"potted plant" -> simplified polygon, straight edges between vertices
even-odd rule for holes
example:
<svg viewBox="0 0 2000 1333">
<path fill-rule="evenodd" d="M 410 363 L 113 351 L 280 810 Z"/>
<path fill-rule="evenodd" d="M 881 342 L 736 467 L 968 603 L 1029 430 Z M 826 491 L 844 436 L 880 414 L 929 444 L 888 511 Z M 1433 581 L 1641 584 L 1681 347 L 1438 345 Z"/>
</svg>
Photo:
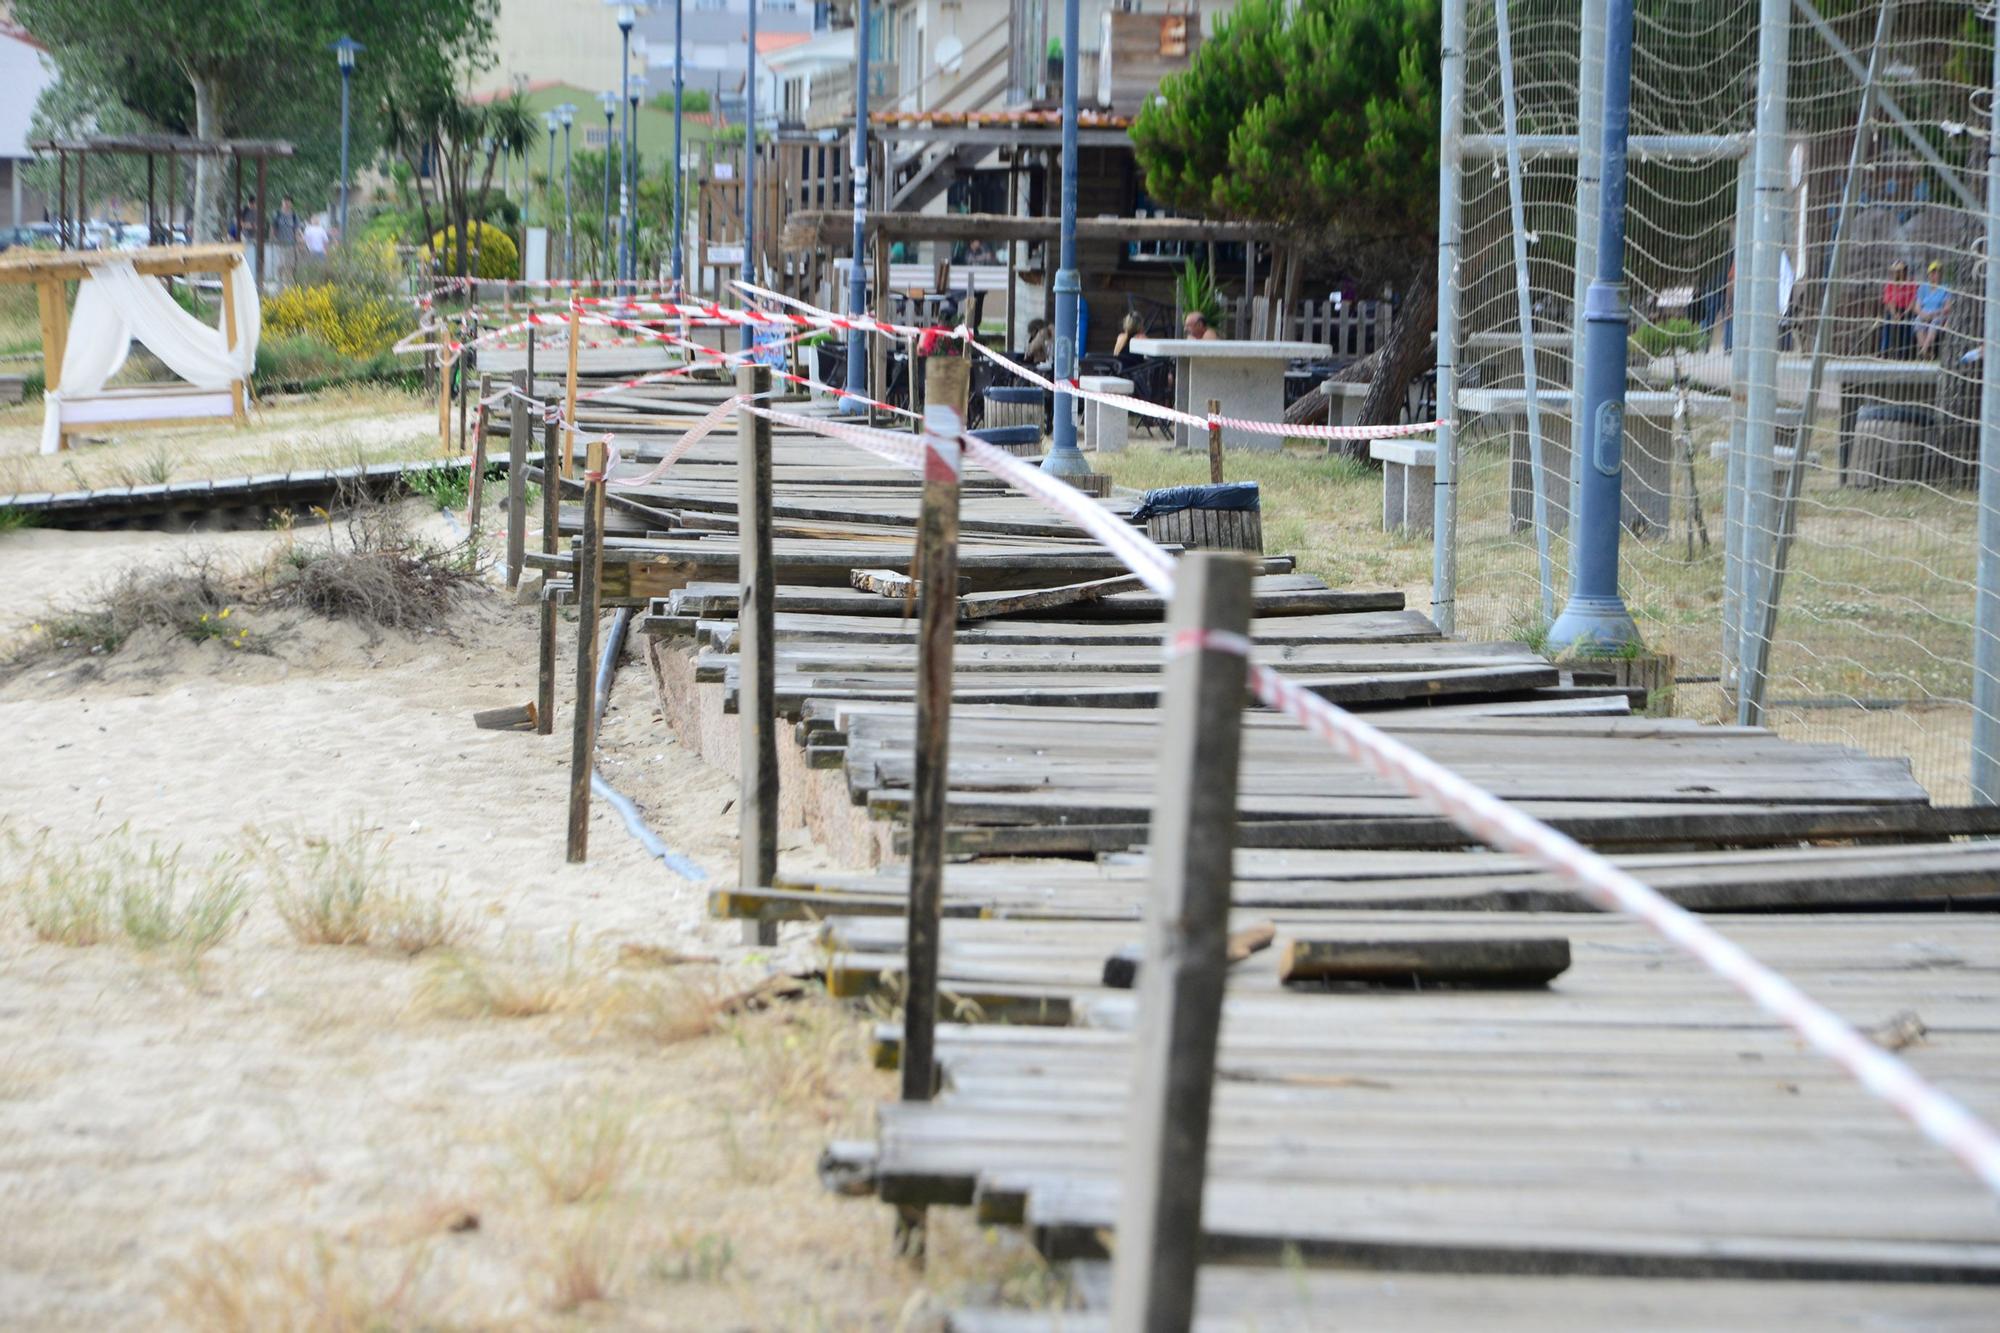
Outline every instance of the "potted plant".
<svg viewBox="0 0 2000 1333">
<path fill-rule="evenodd" d="M 1046 54 L 1046 69 L 1048 82 L 1055 88 L 1060 89 L 1063 83 L 1063 50 L 1060 38 L 1050 38 Z"/>
</svg>

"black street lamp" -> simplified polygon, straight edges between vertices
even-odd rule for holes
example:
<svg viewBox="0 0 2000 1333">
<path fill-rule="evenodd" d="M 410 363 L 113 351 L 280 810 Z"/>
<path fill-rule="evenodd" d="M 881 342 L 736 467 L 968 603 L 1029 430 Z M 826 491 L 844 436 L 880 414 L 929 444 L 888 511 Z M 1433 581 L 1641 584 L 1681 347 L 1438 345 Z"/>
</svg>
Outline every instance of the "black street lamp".
<svg viewBox="0 0 2000 1333">
<path fill-rule="evenodd" d="M 564 102 L 555 109 L 563 130 L 564 148 L 564 221 L 565 225 L 564 248 L 564 280 L 573 280 L 575 272 L 574 255 L 574 222 L 572 180 L 572 129 L 577 109 L 573 103 Z"/>
</svg>

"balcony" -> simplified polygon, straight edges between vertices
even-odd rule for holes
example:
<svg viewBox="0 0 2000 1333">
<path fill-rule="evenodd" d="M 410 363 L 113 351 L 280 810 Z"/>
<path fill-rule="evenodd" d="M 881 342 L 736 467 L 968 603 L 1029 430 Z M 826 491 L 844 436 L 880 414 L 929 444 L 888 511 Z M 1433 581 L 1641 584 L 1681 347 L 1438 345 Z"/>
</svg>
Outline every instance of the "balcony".
<svg viewBox="0 0 2000 1333">
<path fill-rule="evenodd" d="M 850 64 L 815 73 L 810 80 L 809 104 L 803 113 L 806 129 L 815 130 L 851 126 L 854 116 L 854 67 Z M 899 73 L 896 64 L 887 60 L 871 61 L 869 91 L 871 108 L 889 109 L 899 95 Z"/>
</svg>

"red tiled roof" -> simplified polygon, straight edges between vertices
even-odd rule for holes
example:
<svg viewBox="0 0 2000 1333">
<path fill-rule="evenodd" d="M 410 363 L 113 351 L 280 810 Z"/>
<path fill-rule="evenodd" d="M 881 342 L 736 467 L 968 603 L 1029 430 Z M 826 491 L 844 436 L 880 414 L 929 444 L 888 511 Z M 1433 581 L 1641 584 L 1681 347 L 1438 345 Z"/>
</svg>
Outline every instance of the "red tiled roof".
<svg viewBox="0 0 2000 1333">
<path fill-rule="evenodd" d="M 759 33 L 757 37 L 757 51 L 762 55 L 799 45 L 811 40 L 813 34 L 801 32 L 782 32 L 778 33 Z"/>
</svg>

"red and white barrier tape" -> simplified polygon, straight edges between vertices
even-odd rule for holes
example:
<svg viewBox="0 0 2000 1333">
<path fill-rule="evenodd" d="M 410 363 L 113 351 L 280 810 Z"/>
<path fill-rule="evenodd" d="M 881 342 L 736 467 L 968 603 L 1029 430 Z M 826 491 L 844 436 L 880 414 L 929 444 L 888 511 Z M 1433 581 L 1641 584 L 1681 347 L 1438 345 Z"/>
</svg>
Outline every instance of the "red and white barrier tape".
<svg viewBox="0 0 2000 1333">
<path fill-rule="evenodd" d="M 941 326 L 901 329 L 896 336 L 921 338 L 927 345 L 944 336 L 957 339 L 1013 374 L 1050 392 L 1100 402 L 1122 410 L 1206 430 L 1213 424 L 1276 437 L 1350 441 L 1434 434 L 1441 422 L 1367 426 L 1333 426 L 1271 422 L 1228 416 L 1201 416 L 1129 396 L 1088 388 L 1074 381 L 1065 383 L 1052 380 L 984 345 L 970 328 L 961 325 L 948 329 Z M 731 284 L 756 298 L 784 304 L 804 316 L 825 321 L 839 317 L 794 298 L 747 282 L 737 281 Z M 850 319 L 850 327 L 863 327 Z"/>
<path fill-rule="evenodd" d="M 1792 1030 L 1960 1161 L 1995 1193 L 2000 1195 L 2000 1135 L 1963 1106 L 1732 941 L 1601 856 L 1362 720 L 1252 659 L 1248 669 L 1252 693 L 1348 758 L 1356 760 L 1494 849 L 1520 854 L 1565 879 L 1598 908 L 1633 916 L 1745 995 L 1753 1004 Z M 1174 591 L 1173 558 L 1150 539 L 1058 479 L 971 435 L 960 437 L 965 454 L 982 467 L 1071 519 L 1119 556 L 1153 591 L 1170 598 Z M 850 442 L 906 465 L 921 468 L 923 445 L 913 437 L 815 418 L 750 408 L 789 425 Z M 1197 646 L 1232 651 L 1250 648 L 1210 632 Z"/>
</svg>

